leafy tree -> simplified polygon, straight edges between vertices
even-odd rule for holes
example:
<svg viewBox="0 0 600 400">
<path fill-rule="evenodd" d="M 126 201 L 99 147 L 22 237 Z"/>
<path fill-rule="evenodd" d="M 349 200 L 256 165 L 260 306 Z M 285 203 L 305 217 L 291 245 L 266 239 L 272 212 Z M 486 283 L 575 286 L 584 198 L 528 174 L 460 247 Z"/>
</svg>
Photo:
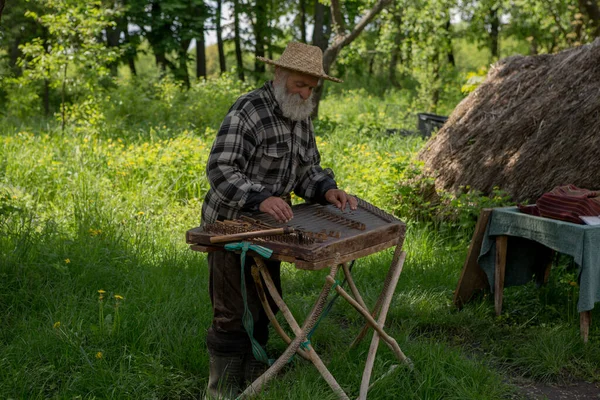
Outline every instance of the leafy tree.
<svg viewBox="0 0 600 400">
<path fill-rule="evenodd" d="M 189 50 L 191 43 L 204 28 L 204 23 L 209 15 L 209 10 L 202 0 L 171 0 L 167 1 L 149 0 L 129 0 L 128 7 L 128 12 L 131 22 L 138 26 L 142 34 L 148 41 L 153 51 L 156 63 L 164 73 L 169 69 L 177 79 L 189 87 L 190 83 L 187 64 L 189 60 Z"/>
<path fill-rule="evenodd" d="M 66 105 L 67 89 L 76 96 L 79 90 L 84 97 L 95 91 L 100 85 L 100 80 L 109 74 L 107 66 L 117 58 L 118 54 L 113 50 L 106 47 L 98 38 L 104 29 L 110 25 L 109 10 L 103 8 L 100 1 L 81 2 L 73 0 L 40 0 L 39 3 L 43 6 L 44 14 L 29 10 L 24 14 L 43 27 L 43 35 L 35 38 L 20 47 L 23 55 L 18 61 L 23 70 L 23 74 L 15 83 L 22 86 L 34 85 L 38 82 L 44 82 L 47 88 L 60 89 L 61 99 L 61 119 L 63 130 L 66 123 Z"/>
<path fill-rule="evenodd" d="M 330 0 L 331 6 L 331 13 L 334 23 L 335 36 L 332 43 L 325 51 L 323 57 L 323 66 L 325 73 L 329 73 L 340 51 L 355 40 L 365 28 L 385 6 L 386 7 L 392 0 L 378 0 L 373 4 L 371 8 L 366 10 L 360 19 L 352 29 L 348 30 L 346 22 L 342 13 L 341 5 L 339 0 Z M 323 80 L 321 79 L 314 93 L 314 100 L 315 104 L 314 117 L 318 116 L 319 103 L 323 92 Z M 359 9 L 350 7 L 347 11 L 350 16 L 349 20 L 353 21 L 352 15 L 353 11 Z M 349 2 L 344 5 L 354 5 L 358 3 Z"/>
<path fill-rule="evenodd" d="M 0 28 L 0 48 L 5 51 L 9 66 L 14 76 L 21 76 L 21 69 L 17 64 L 18 59 L 22 56 L 20 46 L 38 37 L 47 37 L 47 30 L 37 21 L 24 15 L 29 10 L 39 14 L 44 14 L 43 4 L 39 2 L 24 1 L 26 2 L 11 2 L 4 12 L 5 17 L 3 25 Z"/>
</svg>

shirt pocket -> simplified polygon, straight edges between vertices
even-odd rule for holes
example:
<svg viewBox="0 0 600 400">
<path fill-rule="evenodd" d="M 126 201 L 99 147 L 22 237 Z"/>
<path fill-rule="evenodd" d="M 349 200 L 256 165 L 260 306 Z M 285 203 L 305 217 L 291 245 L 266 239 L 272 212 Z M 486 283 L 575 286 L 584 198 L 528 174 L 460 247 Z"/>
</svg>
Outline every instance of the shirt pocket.
<svg viewBox="0 0 600 400">
<path fill-rule="evenodd" d="M 314 159 L 316 151 L 315 147 L 307 148 L 303 147 L 299 147 L 298 152 L 299 164 L 302 166 L 311 165 L 314 163 Z"/>
<path fill-rule="evenodd" d="M 258 176 L 260 180 L 273 185 L 273 184 L 282 183 L 281 181 L 285 176 L 289 169 L 291 146 L 290 140 L 283 142 L 278 142 L 266 145 L 262 150 L 262 154 L 259 161 Z"/>
</svg>

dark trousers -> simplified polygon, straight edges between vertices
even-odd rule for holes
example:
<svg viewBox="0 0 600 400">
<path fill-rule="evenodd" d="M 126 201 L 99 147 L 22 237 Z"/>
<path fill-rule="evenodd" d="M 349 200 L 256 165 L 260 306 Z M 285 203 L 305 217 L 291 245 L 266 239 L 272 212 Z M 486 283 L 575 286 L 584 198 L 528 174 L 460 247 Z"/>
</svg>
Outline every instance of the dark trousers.
<svg viewBox="0 0 600 400">
<path fill-rule="evenodd" d="M 208 252 L 208 263 L 210 271 L 209 290 L 213 311 L 213 321 L 207 335 L 207 346 L 211 351 L 225 355 L 251 352 L 251 346 L 248 334 L 242 324 L 242 318 L 244 311 L 244 305 L 241 288 L 241 266 L 240 255 L 228 251 Z M 254 323 L 254 338 L 264 347 L 268 339 L 268 329 L 269 321 L 260 301 L 257 292 L 251 273 L 251 266 L 255 264 L 251 256 L 246 256 L 245 269 L 245 281 L 247 297 L 247 306 L 253 317 Z M 280 262 L 264 260 L 278 291 L 281 295 Z M 263 283 L 269 303 L 276 314 L 278 309 Z"/>
</svg>

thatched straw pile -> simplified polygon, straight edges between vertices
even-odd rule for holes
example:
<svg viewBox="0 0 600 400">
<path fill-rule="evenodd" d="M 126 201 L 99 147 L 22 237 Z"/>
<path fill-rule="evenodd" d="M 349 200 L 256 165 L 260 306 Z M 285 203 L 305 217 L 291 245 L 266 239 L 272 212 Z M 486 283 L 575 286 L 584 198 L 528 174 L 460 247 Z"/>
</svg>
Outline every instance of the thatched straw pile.
<svg viewBox="0 0 600 400">
<path fill-rule="evenodd" d="M 485 82 L 458 105 L 444 126 L 420 154 L 429 173 L 436 177 L 436 187 L 456 192 L 463 186 L 470 186 L 488 195 L 495 185 L 508 192 L 515 201 L 535 201 L 540 195 L 559 185 L 571 184 L 588 189 L 600 189 L 600 37 L 592 43 L 553 55 L 513 56 L 500 61 L 490 71 Z"/>
</svg>

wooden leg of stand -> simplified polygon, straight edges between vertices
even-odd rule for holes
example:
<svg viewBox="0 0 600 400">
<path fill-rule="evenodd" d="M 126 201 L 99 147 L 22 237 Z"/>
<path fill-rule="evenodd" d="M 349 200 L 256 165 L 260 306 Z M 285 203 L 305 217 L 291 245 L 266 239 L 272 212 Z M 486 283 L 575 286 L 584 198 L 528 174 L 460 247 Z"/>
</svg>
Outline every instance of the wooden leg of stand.
<svg viewBox="0 0 600 400">
<path fill-rule="evenodd" d="M 588 343 L 589 332 L 591 320 L 591 311 L 584 311 L 580 313 L 580 334 L 582 339 L 584 343 Z"/>
<path fill-rule="evenodd" d="M 349 289 L 350 287 L 351 292 L 355 299 L 363 308 L 368 309 L 358 290 L 352 277 L 351 272 L 347 263 L 343 263 L 342 266 L 344 274 L 348 283 Z"/>
<path fill-rule="evenodd" d="M 339 286 L 335 287 L 336 292 L 342 296 L 347 301 L 365 318 L 367 322 L 380 336 L 393 351 L 396 355 L 398 359 L 410 365 L 411 361 L 407 358 L 401 350 L 395 339 L 388 335 L 371 315 L 368 311 L 364 309 L 343 289 Z M 328 275 L 327 279 L 332 285 L 335 281 L 330 277 Z"/>
<path fill-rule="evenodd" d="M 379 296 L 371 314 L 374 319 L 380 311 L 385 291 L 386 291 L 386 286 L 391 280 L 391 276 L 393 275 L 393 271 L 390 269 L 385 279 L 384 284 L 384 288 Z M 369 323 L 366 323 L 351 344 L 349 348 L 353 348 L 359 344 L 366 335 L 370 327 Z M 397 262 L 402 252 L 402 247 L 400 243 L 395 249 L 391 265 L 395 265 Z"/>
<path fill-rule="evenodd" d="M 306 335 L 315 325 L 323 310 L 328 295 L 331 290 L 332 284 L 327 280 L 318 299 L 317 300 L 313 309 L 305 321 L 302 327 L 299 326 L 285 303 L 279 294 L 262 259 L 256 258 L 255 261 L 263 277 L 268 290 L 284 316 L 294 331 L 296 337 L 272 366 L 262 375 L 258 378 L 247 388 L 243 392 L 240 396 L 240 398 L 251 396 L 259 392 L 267 383 L 271 379 L 279 372 L 292 356 L 306 341 Z M 306 345 L 306 352 L 312 362 L 334 392 L 342 399 L 349 399 L 341 387 L 325 366 L 310 344 Z M 339 265 L 331 267 L 330 274 L 326 277 L 335 282 L 334 278 L 337 273 Z"/>
<path fill-rule="evenodd" d="M 390 266 L 395 271 L 390 284 L 387 288 L 379 317 L 377 321 L 378 325 L 383 328 L 384 327 L 387 316 L 397 284 L 407 254 L 403 251 L 397 263 L 397 264 Z M 365 367 L 363 373 L 359 395 L 359 400 L 366 400 L 371 376 L 377 350 L 379 343 L 379 335 L 376 331 L 373 336 Z"/>
<path fill-rule="evenodd" d="M 289 345 L 292 341 L 289 337 L 285 332 L 277 320 L 266 297 L 265 291 L 261 281 L 259 267 L 253 266 L 251 271 L 257 290 L 258 295 L 264 310 L 268 317 L 275 330 L 284 341 Z M 298 349 L 298 354 L 305 359 L 309 361 L 311 360 L 304 350 Z"/>
<path fill-rule="evenodd" d="M 501 315 L 503 297 L 504 281 L 506 264 L 507 244 L 508 236 L 497 236 L 496 241 L 495 275 L 494 292 L 495 311 L 497 316 Z"/>
</svg>

